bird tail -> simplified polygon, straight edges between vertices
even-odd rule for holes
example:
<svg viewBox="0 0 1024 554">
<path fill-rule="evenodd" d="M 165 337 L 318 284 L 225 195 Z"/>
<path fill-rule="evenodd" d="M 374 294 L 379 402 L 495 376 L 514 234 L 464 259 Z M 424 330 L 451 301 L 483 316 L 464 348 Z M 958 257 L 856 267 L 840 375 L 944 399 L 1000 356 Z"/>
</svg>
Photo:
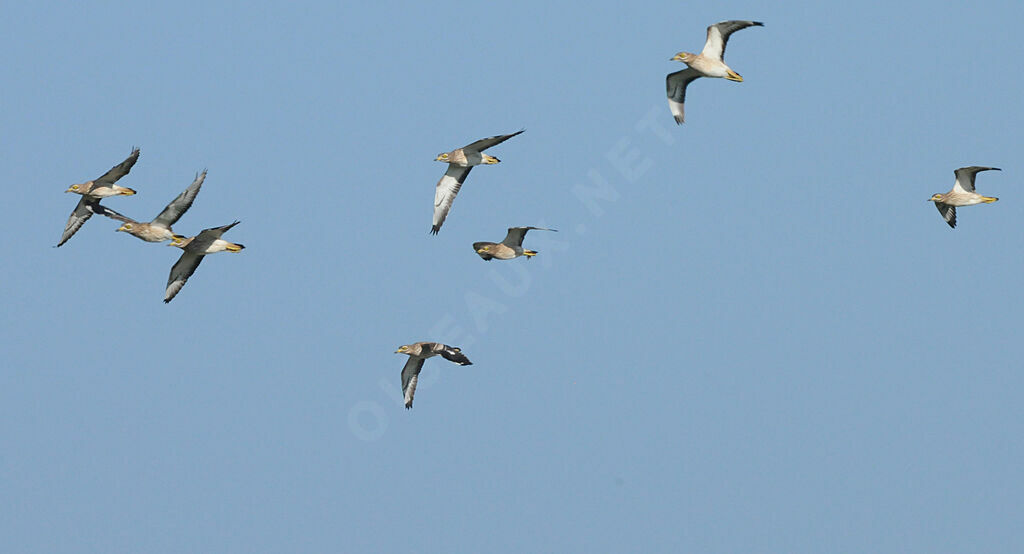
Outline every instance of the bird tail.
<svg viewBox="0 0 1024 554">
<path fill-rule="evenodd" d="M 982 200 L 983 203 L 992 203 L 998 201 L 998 198 L 994 197 L 983 197 Z"/>
<path fill-rule="evenodd" d="M 538 251 L 528 250 L 523 250 L 523 255 L 528 257 L 528 259 L 532 257 L 537 255 Z"/>
<path fill-rule="evenodd" d="M 245 246 L 241 244 L 233 243 L 231 245 L 227 246 L 227 250 L 230 252 L 238 252 L 245 248 Z"/>
<path fill-rule="evenodd" d="M 500 160 L 497 158 L 486 154 L 482 154 L 482 163 L 485 164 L 495 164 L 500 163 Z"/>
</svg>

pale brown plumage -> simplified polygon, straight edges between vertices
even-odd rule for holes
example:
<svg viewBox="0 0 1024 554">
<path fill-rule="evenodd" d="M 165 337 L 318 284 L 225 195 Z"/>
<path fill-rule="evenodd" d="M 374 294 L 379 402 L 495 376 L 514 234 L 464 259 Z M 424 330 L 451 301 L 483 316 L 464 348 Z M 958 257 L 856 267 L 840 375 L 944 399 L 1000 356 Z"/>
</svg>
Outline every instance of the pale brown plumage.
<svg viewBox="0 0 1024 554">
<path fill-rule="evenodd" d="M 395 351 L 409 356 L 401 374 L 403 395 L 406 409 L 411 409 L 419 374 L 423 366 L 424 361 L 428 358 L 440 355 L 446 359 L 460 365 L 472 365 L 469 359 L 462 353 L 460 348 L 450 346 L 435 342 L 419 342 L 401 346 Z"/>
<path fill-rule="evenodd" d="M 199 192 L 207 173 L 205 169 L 201 173 L 197 174 L 192 184 L 188 187 L 173 200 L 150 222 L 139 222 L 115 212 L 104 214 L 123 223 L 117 230 L 126 232 L 147 242 L 160 242 L 173 239 L 175 235 L 171 226 L 178 221 L 191 206 Z"/>
</svg>

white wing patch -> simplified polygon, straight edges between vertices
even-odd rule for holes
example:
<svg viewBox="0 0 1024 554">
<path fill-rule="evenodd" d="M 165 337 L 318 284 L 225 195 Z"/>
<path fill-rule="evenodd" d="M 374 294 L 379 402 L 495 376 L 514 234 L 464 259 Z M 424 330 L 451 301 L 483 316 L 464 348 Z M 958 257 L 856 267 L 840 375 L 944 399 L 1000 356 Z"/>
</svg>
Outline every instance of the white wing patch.
<svg viewBox="0 0 1024 554">
<path fill-rule="evenodd" d="M 955 171 L 956 178 L 953 189 L 962 192 L 974 192 L 975 188 L 973 183 L 974 179 L 974 173 L 968 173 L 961 169 Z"/>
<path fill-rule="evenodd" d="M 681 102 L 677 102 L 671 99 L 668 99 L 668 103 L 672 114 L 676 123 L 681 125 L 684 121 L 684 104 Z"/>
<path fill-rule="evenodd" d="M 446 218 L 463 183 L 471 168 L 465 167 L 460 167 L 450 164 L 448 169 L 436 185 L 435 193 L 433 219 L 431 232 L 436 235 Z"/>
<path fill-rule="evenodd" d="M 707 27 L 707 37 L 706 42 L 701 54 L 706 58 L 721 60 L 724 50 L 724 43 L 722 34 L 718 24 Z"/>
</svg>

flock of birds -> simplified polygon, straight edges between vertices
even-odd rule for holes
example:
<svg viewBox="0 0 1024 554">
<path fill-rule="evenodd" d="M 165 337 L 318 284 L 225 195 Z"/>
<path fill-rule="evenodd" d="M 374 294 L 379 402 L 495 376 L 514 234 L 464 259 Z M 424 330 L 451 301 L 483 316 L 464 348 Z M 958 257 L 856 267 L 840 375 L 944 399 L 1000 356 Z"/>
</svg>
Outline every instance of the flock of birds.
<svg viewBox="0 0 1024 554">
<path fill-rule="evenodd" d="M 434 160 L 447 163 L 448 168 L 435 187 L 433 219 L 430 233 L 436 235 L 440 230 L 451 209 L 455 199 L 471 169 L 477 165 L 496 165 L 500 160 L 482 152 L 525 131 L 521 130 L 514 133 L 484 138 L 452 151 L 439 154 Z M 419 342 L 398 347 L 395 353 L 409 355 L 401 374 L 405 408 L 411 409 L 419 375 L 426 359 L 438 355 L 460 365 L 472 365 L 471 361 L 462 353 L 460 348 L 436 342 Z M 528 231 L 533 230 L 557 231 L 557 230 L 531 226 L 508 228 L 506 237 L 499 243 L 482 241 L 473 243 L 473 249 L 485 262 L 493 259 L 508 260 L 523 256 L 528 259 L 537 255 L 536 251 L 523 248 L 522 244 Z"/>
<path fill-rule="evenodd" d="M 139 222 L 100 204 L 100 199 L 121 195 L 130 196 L 137 193 L 134 189 L 120 186 L 115 183 L 129 173 L 139 158 L 140 150 L 135 147 L 127 158 L 96 179 L 79 184 L 73 184 L 64 192 L 72 192 L 82 196 L 67 222 L 62 236 L 56 247 L 63 245 L 78 231 L 93 214 L 100 214 L 123 223 L 117 230 L 126 232 L 147 242 L 159 243 L 170 240 L 170 245 L 184 250 L 179 259 L 172 267 L 165 291 L 164 302 L 169 303 L 181 289 L 197 269 L 205 255 L 223 251 L 240 252 L 244 245 L 229 242 L 219 238 L 228 230 L 237 225 L 238 221 L 223 226 L 206 229 L 192 237 L 175 234 L 171 228 L 192 205 L 206 177 L 206 170 L 197 175 L 193 183 L 174 199 L 150 222 Z"/>
<path fill-rule="evenodd" d="M 83 195 L 68 221 L 58 247 L 64 244 L 95 213 L 123 222 L 119 229 L 148 242 L 170 241 L 170 245 L 185 251 L 171 269 L 165 292 L 164 303 L 170 302 L 196 270 L 205 255 L 222 251 L 239 252 L 245 247 L 219 238 L 239 222 L 207 229 L 192 238 L 175 234 L 171 228 L 192 204 L 206 176 L 205 170 L 149 223 L 142 223 L 122 215 L 100 204 L 100 199 L 120 195 L 135 195 L 135 190 L 115 185 L 117 181 L 128 173 L 139 157 L 139 149 L 134 149 L 128 158 L 97 179 L 69 187 L 66 191 Z M 735 32 L 749 27 L 764 26 L 760 21 L 729 20 L 707 27 L 705 46 L 700 53 L 679 52 L 671 59 L 686 64 L 687 68 L 667 75 L 666 81 L 669 109 L 677 124 L 684 123 L 684 103 L 687 85 L 700 77 L 721 78 L 741 83 L 744 79 L 726 64 L 723 58 L 729 37 Z M 435 161 L 446 162 L 449 167 L 436 185 L 431 235 L 440 231 L 465 180 L 474 166 L 498 164 L 500 160 L 483 152 L 525 131 L 485 138 L 437 156 Z M 473 365 L 459 348 L 436 342 L 418 342 L 398 347 L 396 353 L 409 355 L 401 374 L 405 408 L 411 409 L 419 374 L 426 359 L 439 355 L 458 365 Z M 950 228 L 956 228 L 956 207 L 995 202 L 999 199 L 975 193 L 975 178 L 978 172 L 1000 169 L 994 167 L 970 166 L 956 169 L 954 187 L 947 193 L 936 193 L 930 198 Z M 506 237 L 500 242 L 473 242 L 473 250 L 484 260 L 508 260 L 523 256 L 528 259 L 538 254 L 521 246 L 529 230 L 557 231 L 539 227 L 526 226 L 508 228 Z"/>
</svg>

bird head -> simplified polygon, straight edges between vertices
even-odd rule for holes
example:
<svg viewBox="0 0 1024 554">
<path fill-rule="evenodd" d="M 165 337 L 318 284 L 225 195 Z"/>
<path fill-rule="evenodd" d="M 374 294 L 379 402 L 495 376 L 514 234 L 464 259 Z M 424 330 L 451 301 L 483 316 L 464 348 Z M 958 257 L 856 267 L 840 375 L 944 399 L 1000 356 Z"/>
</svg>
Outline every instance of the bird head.
<svg viewBox="0 0 1024 554">
<path fill-rule="evenodd" d="M 940 193 L 935 193 L 929 200 L 929 201 L 934 202 L 938 202 L 942 201 L 942 196 L 944 196 Z"/>
<path fill-rule="evenodd" d="M 409 349 L 409 345 L 402 345 L 394 352 L 397 353 L 406 353 Z"/>
<path fill-rule="evenodd" d="M 448 162 L 449 160 L 449 153 L 440 153 L 435 159 L 435 161 L 444 162 Z"/>
<path fill-rule="evenodd" d="M 174 246 L 184 248 L 187 237 L 181 235 L 173 235 L 173 236 L 168 246 Z"/>
<path fill-rule="evenodd" d="M 66 193 L 71 192 L 81 194 L 84 192 L 87 183 L 82 184 L 74 184 L 69 187 L 65 192 Z"/>
<path fill-rule="evenodd" d="M 679 61 L 688 64 L 696 57 L 694 54 L 687 52 L 679 52 L 670 60 L 675 61 Z"/>
<path fill-rule="evenodd" d="M 120 231 L 131 232 L 131 231 L 133 227 L 131 223 L 124 223 L 123 225 L 119 227 L 116 231 Z"/>
</svg>

